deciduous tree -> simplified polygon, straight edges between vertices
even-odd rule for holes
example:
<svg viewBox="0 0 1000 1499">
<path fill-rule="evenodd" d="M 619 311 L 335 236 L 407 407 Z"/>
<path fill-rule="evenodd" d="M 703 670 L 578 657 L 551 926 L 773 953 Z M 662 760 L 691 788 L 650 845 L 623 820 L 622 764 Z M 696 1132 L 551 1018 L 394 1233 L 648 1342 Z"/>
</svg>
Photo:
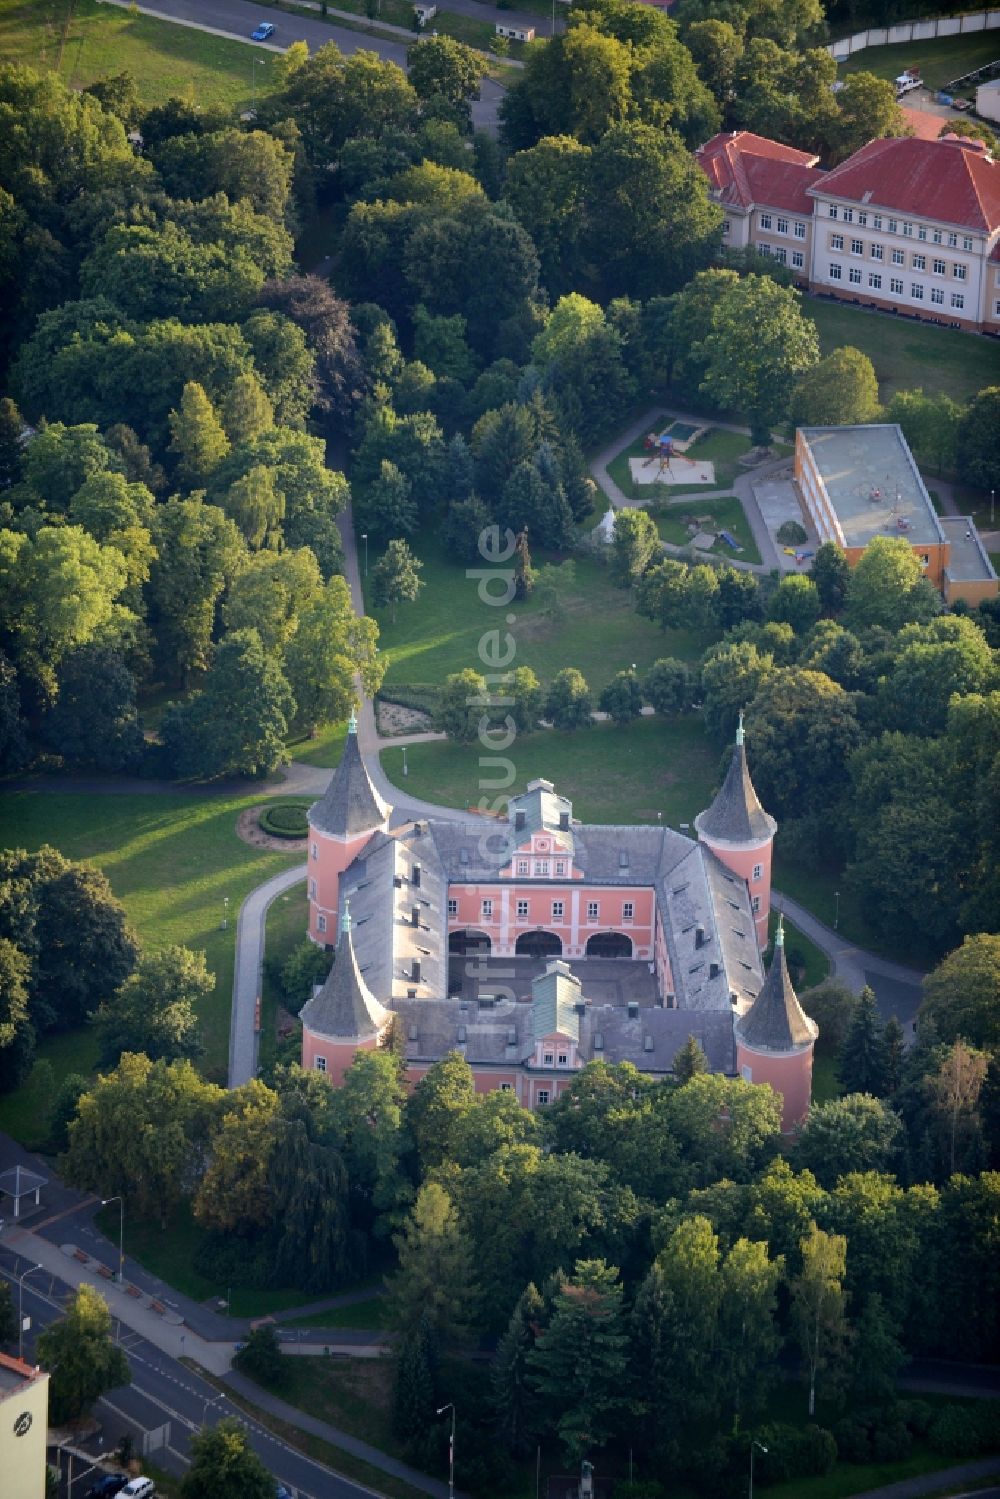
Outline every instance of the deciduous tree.
<svg viewBox="0 0 1000 1499">
<path fill-rule="evenodd" d="M 817 1379 L 822 1374 L 827 1376 L 826 1390 L 834 1390 L 843 1371 L 848 1339 L 844 1285 L 846 1266 L 847 1242 L 845 1236 L 825 1233 L 813 1224 L 810 1234 L 801 1241 L 802 1269 L 791 1285 L 793 1326 L 807 1372 L 809 1388 L 809 1416 L 814 1416 Z"/>
<path fill-rule="evenodd" d="M 336 576 L 308 603 L 299 616 L 297 628 L 286 649 L 285 668 L 296 705 L 297 719 L 310 731 L 320 723 L 343 720 L 355 702 L 354 676 L 359 673 L 366 696 L 373 697 L 380 686 L 386 667 L 378 652 L 378 626 L 371 618 L 355 615 L 345 579 Z"/>
<path fill-rule="evenodd" d="M 923 999 L 918 1016 L 918 1027 L 930 1022 L 942 1041 L 950 1043 L 963 1038 L 970 1046 L 993 1049 L 1000 1045 L 1000 936 L 984 932 L 966 937 L 961 947 L 950 953 L 923 981 Z"/>
<path fill-rule="evenodd" d="M 231 630 L 220 644 L 203 689 L 168 711 L 160 728 L 167 758 L 178 776 L 210 779 L 227 774 L 262 775 L 286 759 L 285 739 L 295 711 L 295 702 L 279 663 L 266 652 L 256 629 Z"/>
<path fill-rule="evenodd" d="M 104 1298 L 91 1286 L 82 1283 L 69 1303 L 66 1316 L 46 1327 L 37 1338 L 37 1357 L 42 1366 L 50 1370 L 49 1393 L 49 1418 L 59 1426 L 74 1421 L 86 1413 L 104 1393 L 130 1383 L 131 1375 L 124 1349 L 111 1338 L 111 1314 Z"/>
<path fill-rule="evenodd" d="M 377 606 L 389 608 L 391 621 L 395 624 L 397 607 L 400 602 L 414 602 L 424 584 L 419 576 L 423 565 L 413 554 L 405 541 L 401 539 L 389 540 L 385 551 L 372 570 L 372 596 Z"/>
<path fill-rule="evenodd" d="M 582 674 L 574 668 L 563 668 L 553 679 L 546 698 L 544 714 L 558 729 L 569 730 L 587 726 L 591 723 L 592 701 L 590 690 Z"/>
<path fill-rule="evenodd" d="M 154 1060 L 197 1056 L 201 1051 L 196 1010 L 215 990 L 215 977 L 206 967 L 204 952 L 194 952 L 182 946 L 171 946 L 142 956 L 134 972 L 114 995 L 104 1002 L 92 1018 L 101 1041 L 104 1059 L 115 1064 L 123 1051 L 140 1052 Z"/>
<path fill-rule="evenodd" d="M 795 388 L 790 402 L 789 419 L 792 426 L 832 426 L 869 423 L 877 420 L 880 410 L 877 377 L 870 359 L 854 347 L 844 346 L 835 350 L 802 375 Z"/>
<path fill-rule="evenodd" d="M 235 1417 L 227 1417 L 193 1435 L 191 1442 L 192 1459 L 181 1485 L 182 1499 L 272 1499 L 275 1481 L 251 1447 L 247 1427 Z"/>
</svg>

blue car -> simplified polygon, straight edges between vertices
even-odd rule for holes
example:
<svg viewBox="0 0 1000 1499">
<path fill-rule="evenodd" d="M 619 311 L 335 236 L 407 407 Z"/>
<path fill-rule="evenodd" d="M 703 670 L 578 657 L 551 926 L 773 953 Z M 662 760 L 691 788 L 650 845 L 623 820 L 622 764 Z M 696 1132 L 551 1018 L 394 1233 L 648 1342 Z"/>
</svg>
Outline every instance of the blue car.
<svg viewBox="0 0 1000 1499">
<path fill-rule="evenodd" d="M 261 23 L 251 34 L 251 39 L 257 41 L 267 41 L 274 33 L 276 28 L 274 24 L 270 23 Z"/>
</svg>

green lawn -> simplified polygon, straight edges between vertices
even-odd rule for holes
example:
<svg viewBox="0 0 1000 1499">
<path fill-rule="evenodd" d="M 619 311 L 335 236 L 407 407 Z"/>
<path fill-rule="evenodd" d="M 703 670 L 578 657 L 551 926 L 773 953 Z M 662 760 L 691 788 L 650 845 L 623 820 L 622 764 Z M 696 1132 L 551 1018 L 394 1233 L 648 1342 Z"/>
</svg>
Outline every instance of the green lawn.
<svg viewBox="0 0 1000 1499">
<path fill-rule="evenodd" d="M 718 780 L 719 759 L 697 715 L 675 719 L 643 718 L 623 728 L 607 722 L 574 732 L 544 731 L 518 738 L 507 753 L 518 771 L 511 793 L 540 775 L 553 781 L 559 792 L 573 800 L 575 816 L 587 821 L 620 824 L 656 822 L 658 812 L 669 826 L 689 821 L 708 805 Z M 381 761 L 389 778 L 415 795 L 457 807 L 476 806 L 481 795 L 491 803 L 507 791 L 480 790 L 479 746 L 432 741 L 407 747 L 408 777 L 403 781 L 401 748 L 384 749 Z M 481 774 L 487 781 L 498 778 L 496 766 L 485 766 Z"/>
<path fill-rule="evenodd" d="M 709 489 L 728 488 L 742 470 L 738 460 L 751 450 L 750 436 L 714 426 L 693 444 L 684 456 L 712 461 L 715 466 L 715 482 Z M 670 500 L 678 495 L 694 494 L 705 491 L 706 485 L 634 484 L 628 460 L 633 457 L 650 458 L 644 446 L 644 436 L 624 447 L 607 466 L 609 475 L 627 497 L 650 500 Z M 657 429 L 658 424 L 654 419 L 649 430 Z"/>
<path fill-rule="evenodd" d="M 303 940 L 306 934 L 308 915 L 304 878 L 302 884 L 279 896 L 269 908 L 266 919 L 265 940 L 265 962 L 261 993 L 262 1009 L 260 1043 L 260 1061 L 264 1070 L 274 1059 L 277 1039 L 276 1026 L 279 995 L 270 974 L 270 963 L 273 958 L 283 962 Z"/>
<path fill-rule="evenodd" d="M 605 567 L 590 558 L 575 558 L 576 587 L 567 597 L 565 616 L 556 618 L 541 613 L 537 596 L 499 607 L 480 600 L 477 579 L 467 577 L 465 567 L 450 560 L 434 537 L 422 537 L 416 549 L 423 563 L 423 587 L 416 603 L 400 606 L 395 624 L 385 610 L 371 610 L 379 622 L 381 647 L 388 663 L 385 687 L 441 683 L 447 675 L 468 668 L 485 670 L 478 651 L 486 632 L 510 630 L 517 648 L 509 667 L 529 666 L 545 684 L 566 665 L 578 668 L 597 693 L 616 672 L 634 663 L 643 672 L 659 657 L 673 655 L 694 662 L 710 642 L 707 633 L 679 630 L 664 632 L 635 614 L 630 591 L 615 588 Z M 545 559 L 536 555 L 536 566 Z"/>
<path fill-rule="evenodd" d="M 128 69 L 137 80 L 144 103 L 158 103 L 174 95 L 201 105 L 224 105 L 241 111 L 252 105 L 252 58 L 264 59 L 265 66 L 257 69 L 258 94 L 267 91 L 275 55 L 252 46 L 88 0 L 0 0 L 0 57 L 40 68 L 55 68 L 70 87 L 82 88 L 98 77 Z"/>
<path fill-rule="evenodd" d="M 290 738 L 287 742 L 288 751 L 293 759 L 315 767 L 332 768 L 339 764 L 345 744 L 347 725 L 345 720 L 340 723 L 321 725 L 314 737 Z"/>
<path fill-rule="evenodd" d="M 728 530 L 740 545 L 736 552 L 720 538 L 708 550 L 714 555 L 731 560 L 735 557 L 742 561 L 759 564 L 762 560 L 740 500 L 735 495 L 700 503 L 693 494 L 690 500 L 679 505 L 673 502 L 669 510 L 660 509 L 654 516 L 659 534 L 662 540 L 677 546 L 685 546 L 692 540 L 689 525 L 704 517 L 710 518 L 703 529 Z"/>
<path fill-rule="evenodd" d="M 825 953 L 786 918 L 784 923 L 786 956 L 790 969 L 794 969 L 793 976 L 796 988 L 800 991 L 817 985 L 829 976 L 830 965 Z M 769 935 L 772 943 L 777 925 L 778 911 L 772 908 L 769 921 Z M 798 971 L 798 958 L 802 958 L 802 972 Z"/>
<path fill-rule="evenodd" d="M 833 1101 L 841 1096 L 842 1090 L 837 1071 L 837 1060 L 836 1056 L 817 1055 L 814 1052 L 811 1097 L 814 1104 L 821 1104 Z"/>
<path fill-rule="evenodd" d="M 823 356 L 844 345 L 856 346 L 872 360 L 878 377 L 881 400 L 886 401 L 899 390 L 921 388 L 929 394 L 944 393 L 963 403 L 983 388 L 1000 381 L 1000 349 L 995 341 L 980 336 L 872 312 L 831 301 L 805 297 L 802 310 L 817 324 Z M 995 44 L 1000 53 L 1000 36 Z"/>
<path fill-rule="evenodd" d="M 87 1028 L 42 1039 L 37 1048 L 35 1065 L 24 1085 L 13 1092 L 0 1095 L 0 1132 L 8 1134 L 32 1150 L 46 1150 L 48 1142 L 49 1118 L 54 1096 L 63 1078 L 74 1072 L 89 1076 L 97 1071 L 99 1050 L 96 1036 Z"/>
<path fill-rule="evenodd" d="M 784 858 L 781 853 L 779 828 L 773 871 L 773 885 L 798 901 L 820 920 L 841 933 L 846 943 L 866 949 L 903 964 L 920 966 L 921 956 L 910 949 L 899 949 L 875 932 L 866 922 L 862 905 L 847 887 L 842 869 L 816 862 L 807 866 Z"/>
<path fill-rule="evenodd" d="M 903 43 L 891 46 L 865 48 L 840 65 L 841 75 L 864 70 L 891 81 L 908 67 L 921 67 L 923 82 L 930 88 L 939 89 L 945 84 L 972 71 L 984 67 L 1000 58 L 1000 37 L 994 31 Z"/>
<path fill-rule="evenodd" d="M 207 1076 L 223 1081 L 228 1049 L 235 927 L 239 907 L 249 891 L 273 874 L 300 861 L 302 855 L 251 848 L 236 836 L 235 827 L 240 811 L 261 801 L 260 792 L 245 796 L 164 794 L 95 796 L 22 792 L 0 795 L 0 820 L 6 844 L 32 849 L 49 842 L 70 858 L 90 860 L 104 871 L 145 945 L 154 948 L 176 942 L 205 952 L 208 966 L 216 974 L 216 989 L 199 1015 L 206 1052 L 202 1064 Z M 73 1070 L 72 1059 L 61 1047 L 52 1059 L 57 1083 L 64 1071 Z M 228 929 L 221 929 L 228 896 Z M 17 1109 L 16 1094 L 3 1105 Z"/>
<path fill-rule="evenodd" d="M 288 1320 L 283 1325 L 291 1327 L 353 1329 L 361 1330 L 382 1329 L 389 1326 L 386 1300 L 380 1296 L 373 1296 L 366 1300 L 331 1309 L 308 1316 Z"/>
</svg>

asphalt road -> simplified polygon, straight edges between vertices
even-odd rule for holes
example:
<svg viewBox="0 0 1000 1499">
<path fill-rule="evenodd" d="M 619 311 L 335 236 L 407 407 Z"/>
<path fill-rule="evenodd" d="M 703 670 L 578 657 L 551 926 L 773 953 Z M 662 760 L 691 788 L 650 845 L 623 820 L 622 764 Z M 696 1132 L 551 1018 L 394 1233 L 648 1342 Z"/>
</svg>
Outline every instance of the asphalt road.
<svg viewBox="0 0 1000 1499">
<path fill-rule="evenodd" d="M 115 1320 L 114 1329 L 127 1355 L 133 1383 L 110 1393 L 98 1403 L 95 1414 L 102 1427 L 102 1442 L 93 1439 L 78 1445 L 97 1456 L 112 1451 L 124 1433 L 131 1434 L 137 1451 L 141 1449 L 141 1433 L 170 1423 L 169 1445 L 155 1454 L 153 1460 L 167 1471 L 181 1477 L 189 1465 L 190 1437 L 205 1425 L 213 1425 L 224 1416 L 237 1416 L 247 1428 L 252 1446 L 268 1469 L 301 1499 L 372 1499 L 378 1492 L 339 1476 L 291 1448 L 242 1413 L 211 1384 Z M 25 1355 L 30 1361 L 38 1331 L 60 1316 L 70 1288 L 56 1278 L 37 1273 L 23 1283 L 23 1311 L 32 1321 L 24 1340 Z M 17 1275 L 29 1269 L 29 1262 L 6 1248 L 0 1250 L 0 1275 L 13 1283 L 15 1307 L 18 1299 Z M 88 1485 L 73 1482 L 74 1494 L 78 1497 Z"/>
<path fill-rule="evenodd" d="M 270 43 L 260 46 L 260 55 L 266 67 L 270 54 L 303 39 L 312 51 L 333 40 L 346 56 L 361 50 L 373 51 L 384 60 L 394 62 L 405 69 L 408 42 L 385 39 L 297 14 L 293 15 L 245 0 L 142 0 L 142 10 L 182 24 L 197 24 L 249 42 L 250 33 L 263 21 L 271 21 L 277 29 Z M 482 81 L 480 99 L 471 106 L 475 127 L 495 133 L 497 126 L 497 109 L 504 92 L 502 86 L 487 78 Z"/>
</svg>

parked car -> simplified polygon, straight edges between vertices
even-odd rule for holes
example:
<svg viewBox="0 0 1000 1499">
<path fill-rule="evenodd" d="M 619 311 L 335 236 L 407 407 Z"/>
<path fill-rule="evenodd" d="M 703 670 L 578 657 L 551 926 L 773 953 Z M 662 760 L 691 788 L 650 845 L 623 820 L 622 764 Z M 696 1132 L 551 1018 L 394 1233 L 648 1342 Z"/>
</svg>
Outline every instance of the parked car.
<svg viewBox="0 0 1000 1499">
<path fill-rule="evenodd" d="M 128 1474 L 115 1472 L 105 1474 L 89 1487 L 85 1494 L 84 1499 L 110 1499 L 119 1494 L 128 1481 Z"/>
<path fill-rule="evenodd" d="M 291 1494 L 287 1487 L 278 1481 L 276 1484 L 275 1499 L 291 1499 Z"/>
<path fill-rule="evenodd" d="M 155 1483 L 146 1476 L 138 1476 L 129 1480 L 120 1492 L 120 1499 L 155 1499 Z"/>
<path fill-rule="evenodd" d="M 251 39 L 257 41 L 267 41 L 274 33 L 276 28 L 274 24 L 270 23 L 261 23 L 257 27 L 251 34 Z"/>
</svg>

